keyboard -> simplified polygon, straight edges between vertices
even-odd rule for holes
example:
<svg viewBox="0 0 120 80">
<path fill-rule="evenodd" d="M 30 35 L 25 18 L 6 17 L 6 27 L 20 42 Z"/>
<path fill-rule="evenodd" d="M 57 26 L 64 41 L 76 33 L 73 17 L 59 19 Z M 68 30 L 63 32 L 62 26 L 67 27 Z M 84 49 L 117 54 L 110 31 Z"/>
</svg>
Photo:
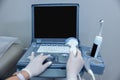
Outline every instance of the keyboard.
<svg viewBox="0 0 120 80">
<path fill-rule="evenodd" d="M 69 53 L 69 46 L 58 44 L 43 44 L 41 45 L 40 45 L 37 51 L 39 53 Z"/>
</svg>

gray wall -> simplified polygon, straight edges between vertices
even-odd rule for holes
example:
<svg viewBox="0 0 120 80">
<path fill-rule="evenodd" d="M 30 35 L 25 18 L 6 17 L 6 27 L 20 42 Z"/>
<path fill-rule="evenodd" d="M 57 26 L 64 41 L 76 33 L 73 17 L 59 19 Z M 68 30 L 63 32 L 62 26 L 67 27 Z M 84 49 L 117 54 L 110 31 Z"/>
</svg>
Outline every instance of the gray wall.
<svg viewBox="0 0 120 80">
<path fill-rule="evenodd" d="M 102 77 L 103 80 L 120 80 L 120 69 L 119 71 L 120 63 L 117 61 L 119 61 L 120 53 L 120 46 L 119 48 L 120 42 L 120 36 L 117 34 L 120 34 L 119 28 L 120 26 L 120 0 L 0 0 L 0 35 L 9 36 L 19 37 L 22 42 L 24 46 L 24 47 L 28 47 L 29 43 L 30 45 L 31 35 L 31 4 L 38 3 L 61 3 L 68 2 L 66 3 L 76 2 L 80 4 L 80 34 L 81 44 L 89 46 L 92 46 L 92 43 L 94 38 L 98 33 L 99 28 L 99 24 L 98 21 L 102 18 L 105 20 L 103 34 L 103 43 L 101 53 L 102 56 L 104 61 L 105 61 L 106 66 L 104 74 Z"/>
</svg>

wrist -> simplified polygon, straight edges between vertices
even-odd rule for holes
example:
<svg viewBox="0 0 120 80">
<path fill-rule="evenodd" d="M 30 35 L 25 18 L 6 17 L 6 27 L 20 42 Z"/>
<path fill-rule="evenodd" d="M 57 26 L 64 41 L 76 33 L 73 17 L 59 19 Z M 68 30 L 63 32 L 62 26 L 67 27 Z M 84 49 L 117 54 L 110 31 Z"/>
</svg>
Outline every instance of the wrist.
<svg viewBox="0 0 120 80">
<path fill-rule="evenodd" d="M 30 79 L 32 76 L 33 76 L 29 70 L 25 68 L 21 70 L 24 71 L 28 73 Z"/>
<path fill-rule="evenodd" d="M 28 80 L 30 78 L 29 74 L 25 71 L 21 71 L 21 74 L 24 76 L 25 80 Z"/>
<path fill-rule="evenodd" d="M 30 78 L 28 73 L 25 71 L 21 71 L 14 73 L 13 76 L 18 76 L 16 77 L 20 80 L 28 80 Z"/>
</svg>

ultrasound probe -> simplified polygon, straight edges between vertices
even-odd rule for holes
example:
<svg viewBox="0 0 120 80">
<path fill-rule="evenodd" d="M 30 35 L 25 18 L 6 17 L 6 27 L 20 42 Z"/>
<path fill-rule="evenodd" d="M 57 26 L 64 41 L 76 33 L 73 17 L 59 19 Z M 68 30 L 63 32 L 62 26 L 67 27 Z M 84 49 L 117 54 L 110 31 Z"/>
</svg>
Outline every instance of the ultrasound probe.
<svg viewBox="0 0 120 80">
<path fill-rule="evenodd" d="M 103 26 L 104 20 L 102 18 L 99 22 L 100 24 L 100 28 L 99 35 L 95 37 L 94 42 L 92 47 L 91 54 L 90 56 L 96 58 L 97 58 L 98 54 L 100 50 L 103 38 L 102 35 Z"/>
<path fill-rule="evenodd" d="M 76 55 L 77 57 L 77 53 L 76 49 L 78 45 L 78 40 L 76 38 L 72 37 L 68 38 L 66 41 L 66 45 L 70 46 L 70 51 L 72 51 L 75 57 Z"/>
</svg>

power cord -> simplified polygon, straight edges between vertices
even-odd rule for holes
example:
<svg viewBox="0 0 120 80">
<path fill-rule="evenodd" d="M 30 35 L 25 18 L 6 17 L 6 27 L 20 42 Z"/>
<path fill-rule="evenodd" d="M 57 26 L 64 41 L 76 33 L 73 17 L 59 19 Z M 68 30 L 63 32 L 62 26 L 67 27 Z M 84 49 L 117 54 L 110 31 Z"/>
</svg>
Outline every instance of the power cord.
<svg viewBox="0 0 120 80">
<path fill-rule="evenodd" d="M 84 58 L 85 62 L 85 68 L 90 75 L 91 75 L 92 79 L 93 80 L 95 80 L 95 76 L 93 72 L 90 68 L 90 66 L 91 58 L 86 59 L 88 58 Z"/>
<path fill-rule="evenodd" d="M 78 76 L 78 80 L 81 80 L 81 78 L 80 74 L 76 75 Z"/>
</svg>

